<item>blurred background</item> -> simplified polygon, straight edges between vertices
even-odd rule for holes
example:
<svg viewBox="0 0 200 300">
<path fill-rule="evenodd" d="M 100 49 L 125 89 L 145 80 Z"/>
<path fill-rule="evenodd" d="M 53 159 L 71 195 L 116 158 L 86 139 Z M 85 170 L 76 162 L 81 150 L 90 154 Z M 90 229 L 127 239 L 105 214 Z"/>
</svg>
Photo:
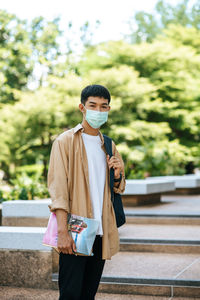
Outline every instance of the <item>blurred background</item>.
<svg viewBox="0 0 200 300">
<path fill-rule="evenodd" d="M 65 130 L 73 127 L 83 119 L 78 109 L 81 91 L 87 84 L 101 84 L 106 86 L 111 94 L 111 110 L 108 123 L 102 127 L 102 132 L 113 138 L 124 160 L 126 169 L 126 178 L 137 179 L 160 175 L 179 175 L 197 172 L 200 164 L 200 0 L 163 1 L 141 0 L 137 3 L 127 0 L 117 2 L 113 0 L 105 1 L 46 1 L 8 1 L 0 2 L 0 181 L 0 201 L 12 199 L 35 199 L 48 197 L 46 182 L 51 145 L 56 136 Z"/>
</svg>

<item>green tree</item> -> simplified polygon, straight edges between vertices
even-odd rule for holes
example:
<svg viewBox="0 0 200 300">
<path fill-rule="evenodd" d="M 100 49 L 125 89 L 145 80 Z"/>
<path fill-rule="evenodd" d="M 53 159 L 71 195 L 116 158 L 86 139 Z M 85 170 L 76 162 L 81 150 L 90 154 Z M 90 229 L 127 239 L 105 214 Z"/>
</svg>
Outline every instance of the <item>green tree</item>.
<svg viewBox="0 0 200 300">
<path fill-rule="evenodd" d="M 115 114 L 110 113 L 113 122 L 108 133 L 114 136 L 116 141 L 123 144 L 121 149 L 127 154 L 130 160 L 130 167 L 133 163 L 135 165 L 133 172 L 129 166 L 129 174 L 131 172 L 133 176 L 136 169 L 139 171 L 144 165 L 148 166 L 150 157 L 152 165 L 148 172 L 156 174 L 179 173 L 184 172 L 184 167 L 189 161 L 193 161 L 196 166 L 199 162 L 199 143 L 200 139 L 199 114 L 200 88 L 200 61 L 198 41 L 196 41 L 199 31 L 193 28 L 189 29 L 179 25 L 170 25 L 163 35 L 158 37 L 151 43 L 143 43 L 135 45 L 131 45 L 121 41 L 103 43 L 92 49 L 88 49 L 79 65 L 82 76 L 88 76 L 88 72 L 94 65 L 99 71 L 99 78 L 92 76 L 92 81 L 105 83 L 111 91 L 112 95 L 117 96 L 122 100 L 117 100 L 119 105 Z M 153 165 L 153 159 L 157 148 L 161 150 L 163 146 L 162 156 Z M 140 164 L 135 164 L 135 160 L 130 152 L 135 153 L 137 148 L 137 153 L 136 157 L 140 158 Z M 141 139 L 136 138 L 134 127 L 140 133 Z M 175 35 L 176 30 L 181 32 L 179 39 Z M 156 126 L 161 129 L 160 136 L 157 132 Z M 145 128 L 146 135 L 142 139 L 144 129 Z M 121 133 L 117 136 L 114 132 L 119 132 L 118 127 Z M 153 128 L 157 135 L 152 136 Z M 172 156 L 171 147 L 178 152 L 174 151 Z M 114 66 L 119 72 L 114 71 Z M 189 42 L 186 37 L 190 37 Z M 158 137 L 159 141 L 155 138 Z"/>
<path fill-rule="evenodd" d="M 57 65 L 52 62 L 59 56 L 56 39 L 60 35 L 55 26 L 54 42 L 44 34 L 45 27 L 42 20 L 38 22 L 40 34 L 35 36 L 35 46 L 43 33 L 47 40 L 39 49 L 30 48 L 35 54 L 33 61 L 44 65 L 47 69 L 45 84 L 34 91 L 29 91 L 20 87 L 12 90 L 15 98 L 18 102 L 4 105 L 1 110 L 0 130 L 0 157 L 1 167 L 9 178 L 19 166 L 39 164 L 43 164 L 43 174 L 45 178 L 47 171 L 47 165 L 51 144 L 56 135 L 74 126 L 81 121 L 82 116 L 78 109 L 81 89 L 88 84 L 97 83 L 107 86 L 112 95 L 111 108 L 108 123 L 102 129 L 104 133 L 110 135 L 116 142 L 120 151 L 125 159 L 126 173 L 129 178 L 143 178 L 149 174 L 154 175 L 181 174 L 185 173 L 185 165 L 192 161 L 195 166 L 199 165 L 200 149 L 200 122 L 199 113 L 200 91 L 200 75 L 199 30 L 197 26 L 193 27 L 177 25 L 170 21 L 162 33 L 152 40 L 132 45 L 124 41 L 111 41 L 94 45 L 85 45 L 83 53 L 79 61 L 68 59 L 62 64 Z M 52 53 L 50 44 L 56 49 Z M 37 34 L 37 25 L 34 30 Z"/>
<path fill-rule="evenodd" d="M 15 95 L 14 90 L 20 90 L 24 88 L 27 83 L 27 79 L 32 72 L 33 68 L 32 62 L 30 60 L 30 56 L 32 55 L 31 44 L 28 37 L 27 28 L 27 23 L 19 19 L 14 15 L 8 13 L 0 9 L 0 58 L 1 56 L 0 65 L 0 105 L 3 103 L 12 103 L 17 100 Z"/>
<path fill-rule="evenodd" d="M 132 43 L 151 42 L 155 39 L 158 34 L 162 34 L 163 30 L 170 24 L 178 24 L 185 27 L 191 27 L 191 26 L 195 28 L 200 29 L 200 7 L 199 0 L 191 4 L 191 0 L 183 0 L 179 3 L 175 5 L 171 5 L 164 0 L 159 0 L 156 5 L 154 14 L 146 13 L 145 11 L 141 11 L 137 12 L 134 16 L 129 22 L 132 33 L 128 37 L 129 41 Z"/>
<path fill-rule="evenodd" d="M 1 167 L 4 171 L 8 179 L 14 174 L 18 166 L 34 164 L 43 164 L 43 175 L 46 179 L 47 171 L 47 165 L 52 141 L 57 134 L 74 125 L 81 120 L 81 115 L 77 110 L 79 99 L 80 90 L 77 89 L 80 85 L 80 80 L 74 74 L 68 74 L 64 79 L 56 77 L 49 77 L 49 86 L 40 88 L 35 92 L 28 91 L 18 92 L 19 101 L 13 105 L 7 105 L 2 108 L 2 118 L 0 122 L 1 127 L 0 136 L 0 147 L 2 150 L 0 154 Z M 72 87 L 76 85 L 76 89 Z"/>
<path fill-rule="evenodd" d="M 33 52 L 32 58 L 34 63 L 34 67 L 38 69 L 40 73 L 39 78 L 33 78 L 38 81 L 41 87 L 48 74 L 52 74 L 57 64 L 57 60 L 61 55 L 61 51 L 59 42 L 59 38 L 62 36 L 62 32 L 59 27 L 59 23 L 60 19 L 56 18 L 51 21 L 47 21 L 42 17 L 35 17 L 32 21 L 29 27 L 29 36 L 32 48 L 32 54 Z"/>
</svg>

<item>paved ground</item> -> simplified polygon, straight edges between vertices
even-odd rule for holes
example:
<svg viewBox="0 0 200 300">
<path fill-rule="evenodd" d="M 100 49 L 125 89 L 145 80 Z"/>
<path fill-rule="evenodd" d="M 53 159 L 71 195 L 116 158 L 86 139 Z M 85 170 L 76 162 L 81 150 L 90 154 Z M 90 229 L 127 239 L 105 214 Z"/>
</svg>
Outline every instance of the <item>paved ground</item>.
<svg viewBox="0 0 200 300">
<path fill-rule="evenodd" d="M 5 287 L 0 287 L 0 299 L 3 300 L 57 300 L 58 298 L 58 292 L 53 290 L 49 290 L 27 289 L 21 288 Z M 165 297 L 147 296 L 125 295 L 108 294 L 100 293 L 102 294 L 97 294 L 96 299 L 97 300 L 173 300 L 200 300 L 200 298 L 169 298 Z"/>
</svg>

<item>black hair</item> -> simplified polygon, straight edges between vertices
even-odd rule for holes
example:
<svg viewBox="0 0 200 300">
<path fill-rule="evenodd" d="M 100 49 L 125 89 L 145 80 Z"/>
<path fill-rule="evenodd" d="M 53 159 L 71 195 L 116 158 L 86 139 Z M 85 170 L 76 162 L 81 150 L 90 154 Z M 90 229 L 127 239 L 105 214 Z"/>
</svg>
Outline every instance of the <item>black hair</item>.
<svg viewBox="0 0 200 300">
<path fill-rule="evenodd" d="M 87 100 L 90 96 L 103 98 L 108 100 L 108 103 L 110 103 L 111 97 L 109 92 L 107 88 L 101 85 L 89 85 L 84 88 L 81 93 L 81 103 L 85 105 L 85 104 Z"/>
</svg>

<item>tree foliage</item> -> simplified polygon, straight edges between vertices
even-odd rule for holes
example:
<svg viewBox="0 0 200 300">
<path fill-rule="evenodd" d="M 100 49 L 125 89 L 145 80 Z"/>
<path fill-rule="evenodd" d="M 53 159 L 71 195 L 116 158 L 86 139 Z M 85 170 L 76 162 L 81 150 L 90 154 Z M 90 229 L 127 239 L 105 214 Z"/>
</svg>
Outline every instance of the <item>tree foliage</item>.
<svg viewBox="0 0 200 300">
<path fill-rule="evenodd" d="M 181 0 L 178 4 L 174 5 L 170 4 L 165 0 L 159 0 L 156 5 L 154 14 L 147 13 L 144 11 L 140 11 L 135 14 L 133 18 L 129 21 L 131 32 L 129 39 L 132 43 L 151 42 L 155 39 L 157 35 L 162 33 L 165 28 L 170 24 L 178 24 L 184 27 L 193 27 L 199 30 L 200 28 L 200 4 L 198 0 L 191 4 L 191 0 Z"/>
<path fill-rule="evenodd" d="M 82 28 L 83 33 L 82 38 L 85 49 L 79 60 L 72 60 L 68 59 L 63 62 L 56 63 L 60 56 L 60 51 L 57 39 L 61 34 L 58 24 L 58 20 L 47 22 L 41 18 L 33 19 L 30 30 L 25 30 L 27 24 L 12 16 L 1 23 L 0 37 L 11 36 L 5 41 L 1 37 L 0 44 L 0 52 L 9 54 L 7 60 L 2 61 L 2 71 L 0 75 L 2 80 L 2 88 L 0 98 L 3 105 L 0 111 L 1 116 L 0 121 L 0 159 L 1 167 L 8 178 L 22 166 L 38 164 L 43 165 L 43 175 L 46 176 L 50 150 L 53 139 L 61 132 L 74 126 L 83 119 L 78 109 L 81 89 L 89 84 L 103 84 L 110 90 L 112 97 L 108 123 L 101 130 L 112 137 L 116 143 L 124 159 L 128 178 L 142 178 L 149 175 L 183 174 L 187 164 L 192 162 L 194 166 L 199 166 L 200 146 L 200 33 L 197 13 L 198 9 L 197 3 L 187 11 L 188 1 L 184 1 L 177 7 L 167 6 L 162 0 L 157 3 L 157 10 L 160 14 L 161 20 L 158 27 L 154 26 L 156 16 L 145 16 L 142 32 L 143 37 L 134 44 L 123 41 L 110 41 L 90 46 L 90 36 L 87 22 Z M 33 91 L 25 89 L 26 81 L 33 69 L 33 64 L 46 68 L 45 75 L 41 77 L 41 84 Z M 10 55 L 16 45 L 21 49 L 15 57 Z M 19 24 L 19 29 L 12 27 L 10 23 L 12 19 Z M 13 81 L 9 79 L 12 72 L 18 76 Z M 18 45 L 17 38 L 20 32 L 22 37 Z M 175 24 L 179 19 L 183 20 L 179 24 Z M 20 74 L 20 68 L 24 69 Z"/>
<path fill-rule="evenodd" d="M 20 90 L 24 88 L 27 82 L 27 78 L 31 73 L 33 69 L 33 66 L 30 60 L 31 50 L 31 46 L 26 29 L 26 23 L 20 20 L 15 16 L 0 10 L 0 70 L 0 104 L 9 102 L 11 103 L 15 101 L 16 99 L 14 94 L 14 90 Z"/>
</svg>

